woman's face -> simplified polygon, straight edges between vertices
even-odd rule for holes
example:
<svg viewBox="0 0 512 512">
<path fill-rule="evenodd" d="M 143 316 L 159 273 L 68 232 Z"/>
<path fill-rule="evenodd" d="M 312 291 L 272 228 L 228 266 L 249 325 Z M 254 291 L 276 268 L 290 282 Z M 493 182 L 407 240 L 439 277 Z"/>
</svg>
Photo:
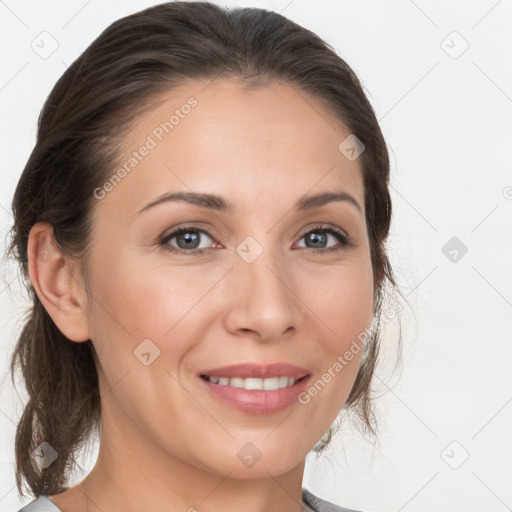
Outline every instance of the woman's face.
<svg viewBox="0 0 512 512">
<path fill-rule="evenodd" d="M 104 435 L 112 445 L 126 442 L 136 458 L 173 459 L 211 472 L 241 478 L 268 477 L 296 469 L 330 426 L 349 395 L 361 360 L 361 335 L 371 324 L 373 305 L 373 279 L 364 209 L 364 191 L 359 161 L 343 141 L 351 134 L 312 98 L 290 86 L 276 84 L 249 90 L 234 82 L 223 81 L 209 84 L 194 82 L 169 93 L 158 107 L 139 118 L 123 142 L 120 159 L 108 184 L 97 190 L 89 265 L 91 301 L 87 319 L 90 337 L 98 353 Z M 345 194 L 335 201 L 305 200 L 324 193 Z M 164 200 L 168 194 L 187 193 L 190 200 Z M 231 372 L 220 368 L 234 365 L 250 365 Z M 192 199 L 192 194 L 207 194 L 215 199 Z M 242 385 L 266 388 L 259 391 L 237 387 Z M 265 367 L 277 363 L 298 367 Z"/>
</svg>

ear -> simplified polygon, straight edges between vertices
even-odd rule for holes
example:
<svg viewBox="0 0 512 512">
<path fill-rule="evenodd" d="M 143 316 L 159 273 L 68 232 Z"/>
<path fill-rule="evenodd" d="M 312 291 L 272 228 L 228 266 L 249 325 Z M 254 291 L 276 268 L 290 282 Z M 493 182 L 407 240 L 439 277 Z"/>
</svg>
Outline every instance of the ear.
<svg viewBox="0 0 512 512">
<path fill-rule="evenodd" d="M 76 259 L 71 263 L 64 257 L 55 241 L 52 225 L 46 222 L 38 222 L 30 230 L 27 249 L 28 261 L 28 272 L 31 283 L 35 290 L 39 299 L 54 322 L 61 332 L 72 341 L 79 342 L 88 340 L 90 336 L 87 318 L 87 293 L 79 272 L 79 263 Z"/>
</svg>

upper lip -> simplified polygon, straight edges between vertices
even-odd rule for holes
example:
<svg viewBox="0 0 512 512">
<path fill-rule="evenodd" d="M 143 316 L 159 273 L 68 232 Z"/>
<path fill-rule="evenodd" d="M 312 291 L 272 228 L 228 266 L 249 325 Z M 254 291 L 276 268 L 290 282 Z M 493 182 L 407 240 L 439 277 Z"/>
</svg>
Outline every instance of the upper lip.
<svg viewBox="0 0 512 512">
<path fill-rule="evenodd" d="M 307 369 L 301 367 L 286 363 L 259 364 L 253 363 L 244 363 L 205 370 L 200 372 L 201 375 L 232 378 L 237 377 L 270 378 L 283 376 L 292 377 L 297 380 L 309 374 Z"/>
</svg>

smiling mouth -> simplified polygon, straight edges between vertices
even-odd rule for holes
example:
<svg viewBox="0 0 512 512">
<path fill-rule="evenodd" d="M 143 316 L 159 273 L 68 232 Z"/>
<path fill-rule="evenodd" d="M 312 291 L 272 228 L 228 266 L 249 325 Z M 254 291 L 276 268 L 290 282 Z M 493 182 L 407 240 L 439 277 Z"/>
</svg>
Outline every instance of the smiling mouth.
<svg viewBox="0 0 512 512">
<path fill-rule="evenodd" d="M 199 377 L 213 384 L 221 386 L 228 386 L 236 388 L 242 388 L 249 391 L 253 390 L 262 391 L 272 391 L 293 386 L 294 384 L 302 381 L 308 377 L 308 374 L 298 379 L 292 377 L 284 376 L 266 378 L 248 377 L 245 378 L 241 377 L 226 377 L 210 376 L 202 374 Z"/>
</svg>

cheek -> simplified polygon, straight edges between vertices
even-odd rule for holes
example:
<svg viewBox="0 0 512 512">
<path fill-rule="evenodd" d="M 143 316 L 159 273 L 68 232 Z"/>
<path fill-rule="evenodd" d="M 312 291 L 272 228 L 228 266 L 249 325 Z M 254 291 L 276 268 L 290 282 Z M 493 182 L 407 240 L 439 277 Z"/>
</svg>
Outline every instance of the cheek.
<svg viewBox="0 0 512 512">
<path fill-rule="evenodd" d="M 355 338 L 371 324 L 373 313 L 373 278 L 371 266 L 367 265 L 348 264 L 342 268 L 322 273 L 310 274 L 303 282 L 302 296 L 306 297 L 307 305 L 324 324 L 328 337 L 334 345 L 341 349 L 346 343 Z"/>
<path fill-rule="evenodd" d="M 149 339 L 155 346 L 144 342 L 161 357 L 160 362 L 171 359 L 177 361 L 188 350 L 187 332 L 193 327 L 207 321 L 207 316 L 216 313 L 210 308 L 205 308 L 202 301 L 223 274 L 223 269 L 211 269 L 207 272 L 195 270 L 191 267 L 166 264 L 144 265 L 130 256 L 118 255 L 116 265 L 106 269 L 105 260 L 97 262 L 93 285 L 93 310 L 90 318 L 91 338 L 100 353 L 104 354 L 103 366 L 110 365 L 106 358 L 115 357 L 115 364 L 112 370 L 116 375 L 128 369 L 136 360 L 133 353 L 143 341 Z"/>
<path fill-rule="evenodd" d="M 358 372 L 362 356 L 364 342 L 373 318 L 373 279 L 371 267 L 354 264 L 336 272 L 336 276 L 311 276 L 302 284 L 310 290 L 307 295 L 307 304 L 313 313 L 317 326 L 324 334 L 321 347 L 322 357 L 317 370 L 317 380 L 311 383 L 314 389 L 310 388 L 310 396 L 329 396 L 328 400 L 321 400 L 323 407 L 318 401 L 317 406 L 334 411 L 346 401 Z M 306 294 L 305 287 L 301 293 Z"/>
<path fill-rule="evenodd" d="M 134 258 L 118 256 L 115 266 L 109 269 L 101 268 L 96 272 L 95 292 L 100 298 L 105 310 L 98 312 L 102 316 L 109 316 L 111 321 L 123 328 L 125 333 L 131 333 L 134 337 L 147 336 L 158 333 L 159 335 L 171 328 L 173 319 L 181 317 L 186 309 L 190 309 L 191 297 L 195 296 L 193 283 L 185 281 L 184 276 L 187 272 L 180 272 L 178 268 L 173 271 L 163 268 L 152 268 L 137 262 Z M 105 266 L 100 262 L 99 266 Z"/>
</svg>

